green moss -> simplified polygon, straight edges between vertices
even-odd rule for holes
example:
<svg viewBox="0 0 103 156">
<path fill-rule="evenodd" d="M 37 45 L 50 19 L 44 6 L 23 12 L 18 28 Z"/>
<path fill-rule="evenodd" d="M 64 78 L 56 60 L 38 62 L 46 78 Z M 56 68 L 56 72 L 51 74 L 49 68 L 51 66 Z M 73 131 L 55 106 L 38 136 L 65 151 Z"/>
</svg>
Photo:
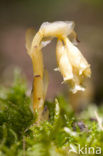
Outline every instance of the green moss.
<svg viewBox="0 0 103 156">
<path fill-rule="evenodd" d="M 81 112 L 77 117 L 71 108 L 70 104 L 68 104 L 62 96 L 57 97 L 53 102 L 45 101 L 45 106 L 49 111 L 49 116 L 48 120 L 42 121 L 39 126 L 35 124 L 35 118 L 30 108 L 31 101 L 29 97 L 28 97 L 26 93 L 27 91 L 25 79 L 21 78 L 20 73 L 16 72 L 14 77 L 14 81 L 12 86 L 8 88 L 1 87 L 0 90 L 0 156 L 38 156 L 68 156 L 71 145 L 78 153 L 78 144 L 80 144 L 83 148 L 86 144 L 89 147 L 101 147 L 103 154 L 103 131 L 99 128 L 98 123 L 94 118 L 92 110 L 97 109 L 101 116 L 103 116 L 103 108 L 101 107 L 99 108 L 91 106 L 83 112 Z M 70 155 L 76 155 L 73 151 Z M 91 116 L 93 118 L 91 121 Z"/>
<path fill-rule="evenodd" d="M 21 78 L 18 72 L 16 72 L 15 75 L 13 85 L 9 88 L 3 89 L 1 86 L 0 103 L 0 136 L 1 142 L 4 138 L 6 139 L 5 142 L 7 145 L 8 146 L 10 145 L 19 138 L 19 139 L 23 136 L 25 129 L 31 125 L 33 121 L 34 118 L 32 113 L 29 107 L 30 107 L 30 99 L 26 94 L 27 88 L 26 90 L 26 85 L 25 81 Z"/>
</svg>

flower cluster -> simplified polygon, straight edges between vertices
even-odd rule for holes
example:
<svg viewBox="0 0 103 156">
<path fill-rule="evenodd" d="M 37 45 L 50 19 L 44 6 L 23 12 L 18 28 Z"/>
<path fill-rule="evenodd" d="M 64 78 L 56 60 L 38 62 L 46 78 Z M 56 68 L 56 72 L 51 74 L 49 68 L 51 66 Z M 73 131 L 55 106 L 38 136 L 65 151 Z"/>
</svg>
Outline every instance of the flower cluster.
<svg viewBox="0 0 103 156">
<path fill-rule="evenodd" d="M 57 59 L 58 69 L 61 73 L 63 77 L 63 82 L 67 82 L 69 84 L 71 92 L 75 93 L 79 90 L 83 91 L 84 89 L 83 83 L 85 79 L 85 78 L 90 77 L 91 73 L 90 66 L 79 50 L 72 42 L 76 41 L 77 36 L 74 30 L 74 22 L 70 21 L 57 21 L 59 22 L 54 22 L 52 23 L 46 22 L 42 24 L 38 32 L 35 34 L 34 30 L 28 30 L 26 37 L 26 46 L 28 53 L 30 56 L 32 60 L 34 73 L 33 94 L 33 104 L 35 112 L 37 109 L 38 114 L 41 116 L 43 108 L 43 104 L 44 102 L 47 89 L 47 75 L 43 67 L 43 61 L 41 49 L 51 42 L 51 40 L 55 37 L 57 38 L 56 55 Z"/>
</svg>

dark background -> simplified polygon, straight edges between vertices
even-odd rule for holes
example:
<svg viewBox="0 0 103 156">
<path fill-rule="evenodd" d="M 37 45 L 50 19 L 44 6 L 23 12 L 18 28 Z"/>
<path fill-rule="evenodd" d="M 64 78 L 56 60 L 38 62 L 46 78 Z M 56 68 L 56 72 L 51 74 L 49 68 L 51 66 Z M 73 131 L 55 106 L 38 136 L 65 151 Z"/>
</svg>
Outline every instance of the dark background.
<svg viewBox="0 0 103 156">
<path fill-rule="evenodd" d="M 92 76 L 90 84 L 92 87 L 93 96 L 93 100 L 97 102 L 97 103 L 101 103 L 103 99 L 103 0 L 11 0 L 5 1 L 0 2 L 0 74 L 1 82 L 8 84 L 12 79 L 12 74 L 15 67 L 19 67 L 26 76 L 30 86 L 32 86 L 32 73 L 33 75 L 32 68 L 31 60 L 26 52 L 25 45 L 25 33 L 27 29 L 33 25 L 36 31 L 42 23 L 46 21 L 50 22 L 54 21 L 63 20 L 67 20 L 67 21 L 71 20 L 75 21 L 76 25 L 76 31 L 78 35 L 80 42 L 78 46 L 91 65 L 92 71 Z M 55 96 L 62 92 L 63 93 L 67 93 L 67 87 L 60 84 L 62 80 L 60 73 L 52 71 L 56 66 L 55 45 L 56 43 L 55 40 L 43 50 L 45 66 L 49 72 L 49 80 L 50 80 L 48 92 L 48 97 L 50 98 Z"/>
</svg>

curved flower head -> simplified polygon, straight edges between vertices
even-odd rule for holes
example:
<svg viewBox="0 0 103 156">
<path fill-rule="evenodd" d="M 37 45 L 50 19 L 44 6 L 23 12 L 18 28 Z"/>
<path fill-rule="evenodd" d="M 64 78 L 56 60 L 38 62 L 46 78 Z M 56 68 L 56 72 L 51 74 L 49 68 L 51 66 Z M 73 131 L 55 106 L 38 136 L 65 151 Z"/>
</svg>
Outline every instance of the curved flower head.
<svg viewBox="0 0 103 156">
<path fill-rule="evenodd" d="M 57 21 L 59 22 L 54 22 L 52 23 L 46 22 L 42 24 L 38 32 L 34 35 L 34 31 L 30 29 L 27 33 L 26 38 L 26 45 L 27 51 L 32 60 L 33 66 L 34 77 L 33 88 L 33 107 L 35 112 L 37 109 L 38 115 L 38 121 L 40 121 L 42 114 L 44 103 L 46 93 L 48 84 L 47 81 L 47 72 L 44 72 L 42 51 L 42 48 L 46 46 L 55 37 L 57 38 L 56 55 L 59 71 L 60 71 L 63 77 L 63 82 L 67 82 L 69 84 L 71 92 L 75 93 L 79 90 L 84 90 L 83 83 L 85 79 L 91 75 L 90 66 L 77 47 L 73 44 L 76 40 L 77 36 L 74 30 L 74 22 L 70 21 Z M 72 39 L 73 43 L 69 40 Z"/>
</svg>

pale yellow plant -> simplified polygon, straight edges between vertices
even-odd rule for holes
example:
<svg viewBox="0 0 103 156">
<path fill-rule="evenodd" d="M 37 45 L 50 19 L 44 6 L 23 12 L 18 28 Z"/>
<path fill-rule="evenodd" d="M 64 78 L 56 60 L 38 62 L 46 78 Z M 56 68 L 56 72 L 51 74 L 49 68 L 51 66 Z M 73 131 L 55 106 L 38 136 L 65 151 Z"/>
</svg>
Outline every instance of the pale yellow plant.
<svg viewBox="0 0 103 156">
<path fill-rule="evenodd" d="M 70 90 L 74 93 L 75 93 L 79 90 L 83 91 L 84 90 L 83 83 L 85 79 L 85 78 L 90 77 L 91 73 L 90 66 L 79 50 L 72 42 L 76 41 L 77 36 L 74 30 L 74 22 L 70 21 L 71 22 L 65 21 L 66 22 L 60 21 L 56 22 L 50 23 L 47 22 L 43 23 L 40 28 L 38 32 L 34 35 L 34 33 L 33 29 L 28 31 L 27 30 L 26 39 L 26 45 L 27 51 L 32 60 L 33 66 L 34 75 L 33 90 L 33 107 L 34 111 L 37 111 L 38 115 L 38 123 L 41 119 L 42 113 L 44 105 L 44 102 L 46 94 L 48 84 L 47 77 L 47 72 L 44 71 L 43 62 L 43 58 L 41 50 L 44 47 L 55 37 L 57 38 L 56 55 L 58 67 L 57 69 L 60 71 L 63 77 L 63 82 L 67 82 L 69 84 Z"/>
</svg>

